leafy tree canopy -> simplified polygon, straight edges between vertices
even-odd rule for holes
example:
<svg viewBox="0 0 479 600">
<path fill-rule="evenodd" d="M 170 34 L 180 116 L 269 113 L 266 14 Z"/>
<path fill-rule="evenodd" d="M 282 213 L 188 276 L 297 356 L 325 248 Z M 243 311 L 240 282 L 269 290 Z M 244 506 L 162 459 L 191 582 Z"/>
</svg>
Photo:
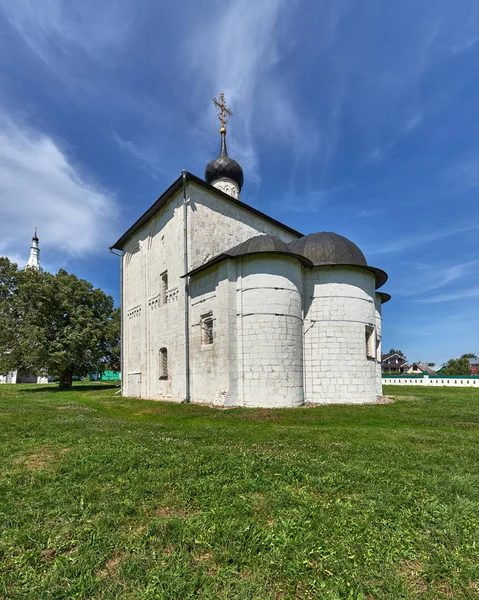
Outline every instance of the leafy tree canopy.
<svg viewBox="0 0 479 600">
<path fill-rule="evenodd" d="M 441 374 L 448 375 L 466 376 L 471 374 L 470 370 L 470 366 L 469 359 L 465 355 L 460 358 L 456 359 L 450 359 L 441 370 Z"/>
<path fill-rule="evenodd" d="M 46 373 L 60 377 L 60 387 L 71 387 L 73 374 L 81 376 L 102 367 L 119 363 L 119 349 L 120 327 L 119 309 L 113 309 L 113 298 L 86 281 L 61 269 L 57 274 L 41 273 L 30 269 L 20 270 L 6 258 L 0 258 L 0 372 L 19 369 L 36 374 Z"/>
<path fill-rule="evenodd" d="M 394 353 L 399 355 L 400 356 L 404 358 L 407 358 L 401 350 L 392 348 L 391 350 L 390 348 L 389 354 L 394 354 Z"/>
<path fill-rule="evenodd" d="M 466 359 L 474 358 L 478 358 L 476 354 L 470 353 L 466 353 L 461 356 L 461 358 L 468 358 Z"/>
</svg>

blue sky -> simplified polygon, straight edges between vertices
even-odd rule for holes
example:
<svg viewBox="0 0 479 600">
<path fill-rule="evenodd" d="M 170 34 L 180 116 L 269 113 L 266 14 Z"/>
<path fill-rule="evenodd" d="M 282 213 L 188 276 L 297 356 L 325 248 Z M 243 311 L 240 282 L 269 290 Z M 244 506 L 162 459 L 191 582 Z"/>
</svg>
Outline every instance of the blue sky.
<svg viewBox="0 0 479 600">
<path fill-rule="evenodd" d="M 118 297 L 119 264 L 107 249 L 185 168 L 202 177 L 206 163 L 218 154 L 218 124 L 210 98 L 224 92 L 234 114 L 228 129 L 229 153 L 243 165 L 245 177 L 242 200 L 303 232 L 334 231 L 352 239 L 364 251 L 369 263 L 388 271 L 390 278 L 384 289 L 394 296 L 384 308 L 384 350 L 399 346 L 410 359 L 440 363 L 465 352 L 479 352 L 479 3 L 475 0 L 426 1 L 342 0 L 183 1 L 115 0 L 71 2 L 56 0 L 0 0 L 0 235 L 0 253 L 25 264 L 33 227 L 38 224 L 43 263 L 49 271 L 64 267 Z"/>
</svg>

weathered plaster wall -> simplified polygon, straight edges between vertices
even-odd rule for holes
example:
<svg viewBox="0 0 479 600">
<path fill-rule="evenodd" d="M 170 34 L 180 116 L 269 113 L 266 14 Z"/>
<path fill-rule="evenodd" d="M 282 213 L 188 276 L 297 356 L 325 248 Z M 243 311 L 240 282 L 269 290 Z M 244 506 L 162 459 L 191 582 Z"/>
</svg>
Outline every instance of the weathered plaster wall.
<svg viewBox="0 0 479 600">
<path fill-rule="evenodd" d="M 188 182 L 188 191 L 191 196 L 190 211 L 191 216 L 189 233 L 190 247 L 190 270 L 200 266 L 215 256 L 230 249 L 253 236 L 262 233 L 276 235 L 286 242 L 292 241 L 298 237 L 280 227 L 245 209 L 190 182 Z"/>
<path fill-rule="evenodd" d="M 305 400 L 309 403 L 332 403 L 340 401 L 353 403 L 372 402 L 377 399 L 376 374 L 376 358 L 366 358 L 365 325 L 375 325 L 376 316 L 375 299 L 375 282 L 373 274 L 357 269 L 340 266 L 332 268 L 316 268 L 304 271 L 305 355 Z"/>
<path fill-rule="evenodd" d="M 220 405 L 236 405 L 237 401 L 236 387 L 237 382 L 236 335 L 236 305 L 234 296 L 236 269 L 235 261 L 225 261 L 219 265 L 201 273 L 191 279 L 190 286 L 191 305 L 190 314 L 190 349 L 191 391 L 192 399 L 196 402 Z M 202 326 L 202 320 L 205 316 L 213 319 L 213 344 L 205 344 Z"/>
<path fill-rule="evenodd" d="M 226 260 L 191 278 L 189 307 L 190 323 L 190 380 L 192 401 L 221 405 L 274 406 L 296 406 L 305 402 L 374 402 L 381 389 L 380 369 L 376 360 L 381 332 L 380 301 L 376 299 L 373 275 L 359 269 L 344 267 L 304 269 L 295 259 L 268 254 L 264 256 L 253 255 L 234 260 Z M 185 360 L 185 287 L 183 256 L 184 197 L 180 191 L 166 207 L 130 239 L 124 250 L 124 363 L 123 392 L 126 396 L 182 400 L 186 395 Z M 217 195 L 189 182 L 187 189 L 189 271 L 260 232 L 277 235 L 287 242 L 296 237 L 291 233 Z M 203 344 L 200 323 L 204 315 L 212 315 L 214 342 L 210 345 Z M 365 326 L 374 327 L 374 356 L 366 358 Z M 160 351 L 164 347 L 168 353 L 168 378 L 160 378 Z M 162 291 L 162 276 L 166 271 L 169 276 L 165 298 Z"/>
<path fill-rule="evenodd" d="M 252 255 L 237 261 L 238 265 L 237 294 L 239 353 L 238 376 L 241 383 L 240 402 L 247 406 L 277 407 L 286 406 L 297 406 L 303 404 L 303 348 L 302 337 L 301 264 L 295 259 L 269 255 L 264 256 Z"/>
<path fill-rule="evenodd" d="M 183 400 L 186 393 L 185 366 L 185 336 L 183 239 L 183 194 L 180 190 L 169 202 L 166 207 L 130 238 L 124 249 L 123 263 L 124 335 L 123 394 L 127 396 Z M 202 264 L 215 255 L 225 251 L 259 233 L 272 233 L 287 241 L 294 239 L 292 234 L 233 203 L 188 181 L 187 187 L 189 271 Z M 235 402 L 236 365 L 232 368 L 235 374 L 230 384 L 229 364 L 236 359 L 228 355 L 227 359 L 222 358 L 215 370 L 217 383 L 206 389 L 198 383 L 201 363 L 195 364 L 195 384 L 199 401 Z M 228 305 L 235 312 L 234 295 L 227 283 L 218 285 L 226 303 L 217 311 L 216 332 L 223 331 L 224 311 Z M 168 353 L 168 379 L 160 379 L 160 348 L 166 348 Z M 161 299 L 161 276 L 166 270 L 168 274 L 168 289 L 166 303 Z M 235 330 L 229 324 L 225 330 L 236 346 Z M 195 312 L 190 321 L 192 336 L 196 334 L 195 324 L 197 317 Z M 204 368 L 213 360 L 206 360 L 209 350 L 203 350 Z M 224 378 L 220 373 L 229 373 Z M 190 301 L 190 311 L 194 307 Z"/>
</svg>

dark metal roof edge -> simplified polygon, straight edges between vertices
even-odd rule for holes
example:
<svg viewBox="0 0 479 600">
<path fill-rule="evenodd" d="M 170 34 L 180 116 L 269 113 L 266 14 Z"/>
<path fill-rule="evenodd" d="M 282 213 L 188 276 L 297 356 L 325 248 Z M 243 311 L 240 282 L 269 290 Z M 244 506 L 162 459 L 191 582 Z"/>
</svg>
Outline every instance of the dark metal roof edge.
<svg viewBox="0 0 479 600">
<path fill-rule="evenodd" d="M 381 304 L 384 304 L 391 300 L 391 295 L 387 293 L 383 292 L 377 292 L 379 295 L 381 299 Z"/>
<path fill-rule="evenodd" d="M 181 278 L 188 276 L 192 276 L 194 275 L 227 259 L 233 259 L 237 258 L 226 253 L 221 253 L 202 265 L 198 267 L 181 276 Z"/>
<path fill-rule="evenodd" d="M 303 256 L 293 253 L 276 250 L 268 250 L 264 251 L 249 252 L 245 252 L 240 254 L 229 254 L 229 252 L 221 253 L 206 263 L 194 269 L 182 277 L 195 275 L 200 272 L 210 267 L 215 265 L 224 260 L 229 259 L 235 260 L 242 257 L 263 254 L 276 254 L 290 257 L 296 259 L 305 266 L 310 268 L 313 266 L 310 260 Z"/>
<path fill-rule="evenodd" d="M 357 268 L 370 271 L 375 275 L 376 281 L 376 289 L 380 288 L 385 284 L 388 279 L 387 273 L 381 269 L 367 265 L 352 264 L 342 263 L 324 263 L 320 264 L 315 264 L 314 267 L 343 267 L 341 266 Z"/>
<path fill-rule="evenodd" d="M 241 257 L 262 254 L 275 254 L 292 257 L 298 260 L 307 268 L 336 267 L 351 267 L 359 269 L 367 270 L 375 275 L 376 285 L 376 290 L 385 284 L 388 278 L 387 274 L 383 270 L 373 267 L 354 264 L 321 264 L 315 265 L 308 259 L 301 255 L 274 250 L 267 251 L 247 252 L 236 255 L 229 254 L 228 252 L 219 254 L 208 262 L 194 269 L 181 277 L 193 276 L 202 271 L 217 264 L 222 261 L 228 259 L 234 260 Z M 391 298 L 389 294 L 378 292 L 384 297 L 388 296 L 388 300 L 382 300 L 382 304 L 386 302 Z"/>
<path fill-rule="evenodd" d="M 182 183 L 182 174 L 173 183 L 156 201 L 110 248 L 121 250 L 125 242 L 141 227 L 145 224 L 156 214 L 160 211 L 181 187 Z M 239 200 L 234 198 L 209 184 L 186 170 L 186 179 L 210 191 L 212 191 L 221 197 L 241 207 L 250 212 L 259 216 L 291 233 L 299 237 L 303 237 L 303 234 L 258 210 Z"/>
</svg>

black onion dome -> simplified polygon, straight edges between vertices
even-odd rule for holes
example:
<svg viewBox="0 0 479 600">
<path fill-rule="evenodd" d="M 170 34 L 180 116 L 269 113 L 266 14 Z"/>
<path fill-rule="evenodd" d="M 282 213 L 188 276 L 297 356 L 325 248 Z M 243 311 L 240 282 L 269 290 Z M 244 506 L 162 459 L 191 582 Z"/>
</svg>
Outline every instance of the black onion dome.
<svg viewBox="0 0 479 600">
<path fill-rule="evenodd" d="M 375 275 L 377 289 L 387 281 L 387 274 L 383 271 L 374 267 L 368 266 L 366 259 L 360 248 L 346 237 L 330 232 L 319 232 L 310 234 L 302 237 L 290 243 L 289 248 L 295 254 L 300 254 L 309 260 L 315 266 L 329 266 L 344 265 L 361 267 L 371 272 Z"/>
<path fill-rule="evenodd" d="M 225 134 L 222 134 L 221 149 L 218 158 L 209 162 L 206 167 L 205 172 L 205 181 L 210 184 L 216 180 L 222 178 L 229 178 L 236 182 L 241 190 L 244 180 L 243 171 L 238 162 L 228 156 L 226 145 L 226 138 Z"/>
</svg>

